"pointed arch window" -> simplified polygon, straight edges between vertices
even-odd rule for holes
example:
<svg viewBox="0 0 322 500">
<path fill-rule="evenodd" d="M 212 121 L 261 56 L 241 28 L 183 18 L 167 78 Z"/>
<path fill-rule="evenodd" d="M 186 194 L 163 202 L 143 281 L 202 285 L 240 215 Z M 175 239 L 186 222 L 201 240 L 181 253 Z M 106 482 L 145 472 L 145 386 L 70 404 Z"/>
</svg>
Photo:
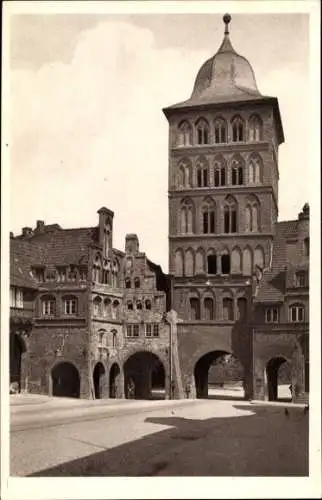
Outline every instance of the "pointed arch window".
<svg viewBox="0 0 322 500">
<path fill-rule="evenodd" d="M 222 118 L 217 118 L 214 123 L 215 135 L 215 143 L 226 143 L 227 141 L 227 125 L 226 121 Z"/>
<path fill-rule="evenodd" d="M 185 253 L 185 275 L 188 276 L 193 276 L 194 272 L 194 255 L 192 250 L 190 249 L 188 249 Z"/>
<path fill-rule="evenodd" d="M 136 288 L 140 288 L 140 280 L 137 276 L 134 280 L 134 287 Z"/>
<path fill-rule="evenodd" d="M 233 299 L 228 297 L 227 299 L 227 297 L 223 299 L 223 320 L 228 321 L 232 321 L 234 320 L 234 316 Z"/>
<path fill-rule="evenodd" d="M 178 168 L 178 187 L 182 188 L 190 188 L 192 184 L 191 180 L 192 174 L 192 168 L 191 163 L 190 161 L 186 159 L 182 159 L 179 163 Z"/>
<path fill-rule="evenodd" d="M 247 299 L 244 297 L 242 297 L 238 299 L 237 304 L 237 319 L 241 321 L 246 321 L 247 319 Z"/>
<path fill-rule="evenodd" d="M 214 304 L 214 300 L 210 297 L 206 297 L 204 300 L 204 312 L 205 320 L 206 320 L 210 321 L 215 319 L 215 313 Z"/>
<path fill-rule="evenodd" d="M 241 272 L 241 252 L 239 248 L 235 248 L 232 250 L 231 259 L 231 270 L 232 274 L 240 274 Z"/>
<path fill-rule="evenodd" d="M 209 199 L 203 203 L 202 208 L 202 229 L 204 234 L 214 234 L 215 232 L 215 205 L 213 201 Z"/>
<path fill-rule="evenodd" d="M 243 275 L 250 276 L 252 273 L 252 267 L 253 269 L 252 262 L 252 253 L 250 249 L 251 248 L 245 248 L 243 251 Z"/>
<path fill-rule="evenodd" d="M 259 246 L 255 248 L 254 255 L 254 268 L 259 267 L 262 271 L 264 268 L 264 253 L 263 249 Z"/>
<path fill-rule="evenodd" d="M 193 298 L 190 298 L 190 319 L 193 320 L 200 320 L 200 302 L 199 298 Z"/>
<path fill-rule="evenodd" d="M 250 185 L 257 185 L 262 183 L 262 160 L 260 156 L 258 155 L 254 155 L 250 157 L 248 164 L 248 181 Z"/>
<path fill-rule="evenodd" d="M 222 157 L 216 157 L 214 163 L 214 183 L 215 187 L 224 186 L 227 184 L 226 166 L 226 162 L 224 158 Z"/>
<path fill-rule="evenodd" d="M 102 299 L 98 296 L 94 298 L 93 303 L 93 312 L 95 316 L 99 316 L 101 313 L 101 311 Z"/>
<path fill-rule="evenodd" d="M 208 122 L 204 118 L 200 118 L 196 123 L 197 144 L 200 145 L 204 145 L 209 144 L 209 126 Z"/>
<path fill-rule="evenodd" d="M 209 166 L 207 160 L 204 158 L 198 158 L 196 165 L 197 183 L 197 187 L 208 187 L 209 185 Z"/>
<path fill-rule="evenodd" d="M 175 253 L 175 274 L 178 276 L 183 276 L 183 253 L 181 249 L 177 249 Z"/>
<path fill-rule="evenodd" d="M 221 270 L 222 274 L 227 275 L 229 275 L 231 272 L 231 261 L 229 253 L 226 253 L 222 255 L 221 260 Z"/>
<path fill-rule="evenodd" d="M 105 316 L 105 317 L 109 315 L 111 304 L 111 300 L 109 298 L 105 298 L 103 302 L 103 316 Z"/>
<path fill-rule="evenodd" d="M 195 273 L 197 274 L 201 274 L 205 272 L 205 259 L 204 252 L 202 249 L 198 249 L 196 253 L 195 266 Z"/>
<path fill-rule="evenodd" d="M 181 203 L 180 218 L 180 230 L 181 234 L 192 234 L 193 232 L 193 205 L 191 200 L 183 200 L 182 205 Z"/>
<path fill-rule="evenodd" d="M 256 115 L 254 115 L 250 117 L 248 124 L 248 138 L 250 142 L 257 142 L 262 140 L 262 120 Z"/>
<path fill-rule="evenodd" d="M 228 197 L 225 202 L 224 209 L 224 233 L 236 233 L 237 231 L 237 204 L 233 198 L 232 197 Z"/>
<path fill-rule="evenodd" d="M 178 145 L 181 146 L 188 146 L 192 144 L 192 128 L 189 122 L 187 121 L 183 121 L 179 124 L 178 131 L 179 129 L 178 138 Z"/>
<path fill-rule="evenodd" d="M 217 274 L 217 256 L 214 250 L 210 250 L 207 256 L 207 273 L 209 274 L 213 274 L 213 275 Z"/>
<path fill-rule="evenodd" d="M 232 159 L 231 168 L 231 184 L 235 186 L 242 185 L 244 184 L 244 162 L 242 158 L 240 157 L 236 157 Z"/>
<path fill-rule="evenodd" d="M 245 139 L 245 127 L 244 122 L 241 117 L 237 116 L 232 121 L 232 132 L 233 142 L 243 142 Z"/>
<path fill-rule="evenodd" d="M 258 200 L 254 197 L 250 197 L 252 198 L 249 198 L 246 205 L 244 214 L 245 220 L 245 232 L 255 232 L 259 231 L 259 204 Z"/>
</svg>

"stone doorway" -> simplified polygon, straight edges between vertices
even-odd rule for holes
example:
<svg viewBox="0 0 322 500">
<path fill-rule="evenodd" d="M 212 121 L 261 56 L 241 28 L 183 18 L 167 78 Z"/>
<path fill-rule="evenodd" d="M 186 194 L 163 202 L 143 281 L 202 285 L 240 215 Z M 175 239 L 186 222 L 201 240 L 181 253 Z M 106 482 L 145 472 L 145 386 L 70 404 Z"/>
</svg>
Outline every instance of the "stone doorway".
<svg viewBox="0 0 322 500">
<path fill-rule="evenodd" d="M 104 365 L 100 362 L 98 362 L 95 366 L 93 373 L 93 377 L 94 391 L 95 399 L 101 399 L 104 395 L 104 388 L 105 370 Z"/>
</svg>

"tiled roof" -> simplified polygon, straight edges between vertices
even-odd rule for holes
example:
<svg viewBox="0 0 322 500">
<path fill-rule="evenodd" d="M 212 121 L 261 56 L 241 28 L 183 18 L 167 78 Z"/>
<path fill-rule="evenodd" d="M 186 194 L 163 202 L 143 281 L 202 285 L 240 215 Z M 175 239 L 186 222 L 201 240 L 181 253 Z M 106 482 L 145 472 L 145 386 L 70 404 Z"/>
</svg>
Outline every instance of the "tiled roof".
<svg viewBox="0 0 322 500">
<path fill-rule="evenodd" d="M 40 253 L 37 247 L 33 245 L 30 241 L 26 241 L 19 239 L 10 239 L 10 284 L 16 286 L 30 288 L 37 288 L 37 284 L 31 273 L 31 266 L 35 259 L 40 258 Z"/>
<path fill-rule="evenodd" d="M 255 298 L 255 302 L 273 303 L 283 301 L 286 287 L 286 283 L 289 265 L 288 265 L 286 249 L 286 241 L 290 238 L 297 236 L 298 220 L 292 220 L 290 221 L 281 221 L 276 224 L 276 231 L 273 242 L 273 246 L 272 265 L 270 271 L 264 273 L 262 280 L 260 284 Z"/>
</svg>

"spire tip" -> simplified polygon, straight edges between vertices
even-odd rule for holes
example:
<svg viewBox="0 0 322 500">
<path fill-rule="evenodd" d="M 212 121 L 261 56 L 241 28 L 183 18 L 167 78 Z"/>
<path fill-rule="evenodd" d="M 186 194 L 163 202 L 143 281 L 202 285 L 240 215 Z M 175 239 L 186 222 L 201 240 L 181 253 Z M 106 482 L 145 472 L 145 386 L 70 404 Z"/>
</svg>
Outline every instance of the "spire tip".
<svg viewBox="0 0 322 500">
<path fill-rule="evenodd" d="M 229 34 L 228 26 L 231 20 L 231 18 L 230 14 L 226 14 L 223 16 L 223 20 L 225 24 L 225 30 L 224 34 L 227 35 Z"/>
</svg>

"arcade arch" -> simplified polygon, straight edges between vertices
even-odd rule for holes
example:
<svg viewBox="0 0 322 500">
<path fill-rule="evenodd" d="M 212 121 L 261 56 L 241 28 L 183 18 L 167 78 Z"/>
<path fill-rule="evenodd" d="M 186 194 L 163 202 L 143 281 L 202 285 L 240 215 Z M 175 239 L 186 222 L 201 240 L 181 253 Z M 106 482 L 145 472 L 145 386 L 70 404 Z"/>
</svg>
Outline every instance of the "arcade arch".
<svg viewBox="0 0 322 500">
<path fill-rule="evenodd" d="M 52 382 L 52 395 L 59 397 L 80 398 L 80 378 L 78 370 L 71 362 L 58 362 L 53 368 L 51 372 Z"/>
<path fill-rule="evenodd" d="M 127 359 L 124 365 L 124 381 L 125 397 L 128 399 L 165 399 L 165 381 L 166 379 L 165 368 L 159 357 L 154 353 L 146 351 L 141 351 L 133 354 Z"/>
</svg>

